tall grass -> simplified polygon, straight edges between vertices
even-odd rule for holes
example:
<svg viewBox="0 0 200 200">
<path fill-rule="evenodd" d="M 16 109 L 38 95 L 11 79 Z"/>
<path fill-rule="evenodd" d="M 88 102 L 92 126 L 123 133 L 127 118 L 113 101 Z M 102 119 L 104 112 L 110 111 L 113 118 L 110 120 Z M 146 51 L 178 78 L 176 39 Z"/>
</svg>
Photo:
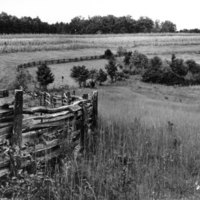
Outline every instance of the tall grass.
<svg viewBox="0 0 200 200">
<path fill-rule="evenodd" d="M 99 104 L 99 115 L 98 128 L 92 137 L 87 139 L 85 145 L 87 147 L 85 151 L 75 159 L 72 158 L 71 146 L 64 146 L 65 158 L 61 168 L 56 167 L 54 173 L 47 172 L 45 176 L 37 174 L 29 180 L 29 190 L 20 194 L 33 199 L 53 199 L 86 200 L 90 199 L 115 200 L 138 200 L 161 199 L 199 199 L 200 177 L 200 140 L 198 120 L 198 115 L 192 108 L 188 115 L 188 106 L 192 107 L 194 105 L 176 104 L 174 103 L 156 100 L 158 108 L 154 109 L 155 107 L 151 100 L 144 96 L 133 93 L 128 88 L 116 87 L 111 87 L 100 91 Z"/>
</svg>

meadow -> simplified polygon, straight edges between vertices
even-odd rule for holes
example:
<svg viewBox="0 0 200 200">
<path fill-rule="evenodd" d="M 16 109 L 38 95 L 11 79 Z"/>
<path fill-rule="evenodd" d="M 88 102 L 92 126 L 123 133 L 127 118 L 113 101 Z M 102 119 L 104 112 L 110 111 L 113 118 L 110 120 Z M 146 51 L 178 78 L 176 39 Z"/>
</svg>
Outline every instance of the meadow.
<svg viewBox="0 0 200 200">
<path fill-rule="evenodd" d="M 142 83 L 138 76 L 131 77 L 126 81 L 118 82 L 113 84 L 109 83 L 97 88 L 99 95 L 99 125 L 97 135 L 96 153 L 87 157 L 78 164 L 73 161 L 69 179 L 68 175 L 61 180 L 55 178 L 47 189 L 42 182 L 39 195 L 49 194 L 49 198 L 55 194 L 58 199 L 98 199 L 111 200 L 117 199 L 121 200 L 178 199 L 199 199 L 200 176 L 200 136 L 199 132 L 200 110 L 199 104 L 200 86 L 181 87 Z M 116 53 L 118 47 L 122 46 L 129 50 L 137 50 L 150 56 L 158 55 L 163 58 L 170 59 L 172 53 L 175 53 L 177 57 L 185 59 L 193 59 L 199 63 L 200 43 L 200 34 L 129 34 L 122 35 L 79 35 L 75 36 L 63 35 L 0 35 L 0 49 L 4 49 L 6 41 L 7 49 L 0 53 L 0 88 L 11 88 L 16 75 L 16 66 L 25 62 L 49 59 L 66 58 L 103 54 L 107 47 Z M 76 83 L 69 77 L 70 69 L 75 65 L 84 65 L 89 68 L 104 68 L 107 61 L 103 60 L 98 60 L 54 65 L 50 66 L 55 76 L 55 83 L 49 86 L 55 88 L 65 85 L 76 87 Z M 77 89 L 77 94 L 91 92 L 91 89 Z M 36 68 L 29 68 L 31 75 L 35 76 Z M 75 183 L 78 175 L 80 183 L 77 190 Z M 85 179 L 90 193 L 83 187 Z M 61 76 L 64 76 L 64 82 L 62 82 Z"/>
</svg>

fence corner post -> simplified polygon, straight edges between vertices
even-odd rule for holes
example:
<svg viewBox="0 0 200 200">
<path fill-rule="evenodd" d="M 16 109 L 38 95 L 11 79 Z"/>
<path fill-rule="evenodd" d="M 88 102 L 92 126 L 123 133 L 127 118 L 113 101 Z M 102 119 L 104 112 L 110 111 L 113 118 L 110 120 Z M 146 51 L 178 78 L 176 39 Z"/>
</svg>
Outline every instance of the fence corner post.
<svg viewBox="0 0 200 200">
<path fill-rule="evenodd" d="M 14 116 L 13 129 L 11 137 L 11 142 L 12 150 L 10 153 L 10 160 L 11 174 L 15 176 L 17 176 L 17 172 L 20 167 L 21 163 L 21 154 L 22 136 L 22 128 L 23 110 L 23 91 L 21 90 L 15 90 L 15 95 L 14 112 Z"/>
<path fill-rule="evenodd" d="M 97 128 L 98 124 L 98 91 L 94 91 L 93 94 L 92 98 L 93 110 L 93 124 L 94 128 Z"/>
</svg>

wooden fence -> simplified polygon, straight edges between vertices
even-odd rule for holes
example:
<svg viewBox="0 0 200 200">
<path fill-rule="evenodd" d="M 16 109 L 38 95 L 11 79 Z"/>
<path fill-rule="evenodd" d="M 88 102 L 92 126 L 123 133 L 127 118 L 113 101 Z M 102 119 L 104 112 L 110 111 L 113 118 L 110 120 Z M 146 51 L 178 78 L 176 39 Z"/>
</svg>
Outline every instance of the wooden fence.
<svg viewBox="0 0 200 200">
<path fill-rule="evenodd" d="M 105 56 L 103 55 L 97 55 L 93 56 L 86 56 L 73 58 L 65 59 L 67 58 L 59 59 L 44 60 L 38 61 L 30 62 L 18 65 L 17 68 L 19 70 L 24 68 L 28 68 L 38 66 L 44 64 L 50 65 L 53 64 L 58 64 L 67 63 L 76 62 L 85 61 L 94 60 L 105 59 Z M 118 57 L 120 56 L 117 54 L 113 56 Z"/>
<path fill-rule="evenodd" d="M 65 94 L 68 101 L 64 102 L 61 106 L 52 106 L 50 101 L 45 106 L 31 107 L 25 107 L 23 101 L 23 90 L 15 90 L 14 104 L 12 103 L 5 103 L 0 105 L 0 177 L 9 174 L 13 176 L 17 176 L 19 171 L 28 167 L 34 171 L 37 167 L 37 163 L 45 163 L 53 158 L 59 157 L 63 152 L 63 148 L 70 144 L 75 149 L 84 150 L 87 145 L 88 134 L 94 133 L 97 126 L 97 119 L 98 93 L 94 91 L 91 96 L 85 94 L 81 97 L 73 95 Z M 4 94 L 2 93 L 1 97 L 8 98 L 6 93 L 4 90 Z M 47 100 L 52 97 L 51 96 L 45 99 Z"/>
</svg>

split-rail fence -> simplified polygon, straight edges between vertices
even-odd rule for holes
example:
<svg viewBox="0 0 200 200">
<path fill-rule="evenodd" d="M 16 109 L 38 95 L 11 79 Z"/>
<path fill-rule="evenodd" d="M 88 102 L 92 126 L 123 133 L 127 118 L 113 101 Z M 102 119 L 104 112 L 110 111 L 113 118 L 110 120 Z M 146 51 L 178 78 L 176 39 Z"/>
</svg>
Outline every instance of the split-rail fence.
<svg viewBox="0 0 200 200">
<path fill-rule="evenodd" d="M 16 176 L 20 170 L 28 167 L 31 169 L 39 163 L 47 162 L 52 159 L 58 157 L 63 153 L 63 149 L 66 145 L 73 144 L 74 149 L 79 149 L 79 151 L 84 151 L 86 144 L 86 138 L 94 133 L 97 126 L 98 104 L 98 94 L 95 90 L 92 95 L 85 94 L 81 97 L 75 95 L 74 93 L 70 95 L 70 92 L 64 93 L 60 96 L 57 96 L 46 93 L 41 93 L 40 97 L 41 101 L 41 106 L 31 107 L 25 106 L 24 99 L 24 91 L 20 90 L 15 90 L 14 98 L 13 101 L 7 102 L 8 95 L 8 91 L 4 91 L 0 91 L 0 169 L 0 177 L 7 175 Z"/>
</svg>

